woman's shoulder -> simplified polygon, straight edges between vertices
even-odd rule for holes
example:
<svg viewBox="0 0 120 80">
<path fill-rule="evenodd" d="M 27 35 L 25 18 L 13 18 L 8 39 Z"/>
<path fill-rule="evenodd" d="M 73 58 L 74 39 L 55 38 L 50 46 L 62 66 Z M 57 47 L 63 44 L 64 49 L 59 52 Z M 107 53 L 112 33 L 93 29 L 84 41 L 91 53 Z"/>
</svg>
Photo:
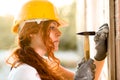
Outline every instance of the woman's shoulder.
<svg viewBox="0 0 120 80">
<path fill-rule="evenodd" d="M 40 80 L 37 72 L 36 69 L 29 65 L 25 64 L 23 64 L 19 65 L 17 68 L 13 68 L 10 72 L 8 79 L 11 80 Z"/>
<path fill-rule="evenodd" d="M 27 71 L 31 72 L 29 71 L 36 72 L 36 69 L 33 67 L 27 64 L 23 64 L 19 65 L 17 68 L 13 68 L 19 71 L 21 71 L 25 70 L 27 73 Z"/>
</svg>

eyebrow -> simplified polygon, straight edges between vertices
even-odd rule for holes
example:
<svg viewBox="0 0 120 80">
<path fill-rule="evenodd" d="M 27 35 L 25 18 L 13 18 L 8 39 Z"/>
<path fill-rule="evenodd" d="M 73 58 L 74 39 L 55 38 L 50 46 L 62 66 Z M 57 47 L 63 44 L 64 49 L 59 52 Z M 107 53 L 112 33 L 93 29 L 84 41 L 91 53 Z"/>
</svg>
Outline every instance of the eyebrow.
<svg viewBox="0 0 120 80">
<path fill-rule="evenodd" d="M 54 21 L 53 24 L 58 25 L 58 23 Z"/>
</svg>

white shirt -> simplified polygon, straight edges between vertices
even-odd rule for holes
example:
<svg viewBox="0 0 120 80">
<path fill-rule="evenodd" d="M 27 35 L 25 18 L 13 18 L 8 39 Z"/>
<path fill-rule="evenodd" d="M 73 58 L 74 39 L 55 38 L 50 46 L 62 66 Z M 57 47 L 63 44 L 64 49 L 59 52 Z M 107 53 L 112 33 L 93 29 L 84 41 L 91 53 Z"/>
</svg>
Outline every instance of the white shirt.
<svg viewBox="0 0 120 80">
<path fill-rule="evenodd" d="M 41 80 L 35 68 L 33 68 L 33 67 L 26 64 L 22 64 L 20 65 L 16 68 L 13 68 L 10 72 L 9 77 L 8 75 L 8 80 Z"/>
</svg>

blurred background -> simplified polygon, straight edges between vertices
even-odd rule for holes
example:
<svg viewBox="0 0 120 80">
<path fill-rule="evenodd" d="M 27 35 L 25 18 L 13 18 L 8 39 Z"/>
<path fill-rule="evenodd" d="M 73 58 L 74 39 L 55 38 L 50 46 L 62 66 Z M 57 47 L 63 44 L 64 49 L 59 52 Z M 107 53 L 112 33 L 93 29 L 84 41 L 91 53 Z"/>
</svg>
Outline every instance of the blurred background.
<svg viewBox="0 0 120 80">
<path fill-rule="evenodd" d="M 94 22 L 98 19 L 96 19 L 99 14 L 104 13 L 99 11 L 101 13 L 97 14 L 96 12 L 97 8 L 95 7 L 96 5 L 99 9 L 98 3 L 101 4 L 102 4 L 104 0 L 101 0 L 101 3 L 97 2 L 99 0 L 89 0 L 92 2 L 86 1 L 88 2 L 84 2 L 87 0 L 48 0 L 50 1 L 57 7 L 60 17 L 66 21 L 69 25 L 66 27 L 60 28 L 60 29 L 62 33 L 60 45 L 59 51 L 55 52 L 56 57 L 57 57 L 61 60 L 61 64 L 65 67 L 70 69 L 71 70 L 75 72 L 78 61 L 82 61 L 81 60 L 83 57 L 83 46 L 84 38 L 85 37 L 76 35 L 77 32 L 88 30 L 92 31 L 97 29 L 97 28 L 105 22 L 101 20 L 101 16 L 102 16 L 103 19 L 105 15 L 101 15 L 100 18 L 101 22 L 99 21 L 95 23 Z M 11 29 L 14 19 L 18 12 L 22 4 L 28 0 L 0 0 L 0 80 L 7 80 L 7 77 L 10 71 L 10 66 L 6 64 L 5 60 L 6 60 L 9 55 L 11 54 L 11 50 L 15 47 L 15 39 L 16 35 L 11 32 Z M 90 44 L 93 46 L 90 46 L 90 49 L 92 49 L 90 53 L 92 53 L 91 58 L 93 58 L 95 52 L 94 45 L 93 37 L 90 37 Z M 107 80 L 107 65 L 106 63 L 104 69 L 105 69 L 105 73 L 103 69 L 102 76 L 101 78 L 100 76 L 100 80 Z M 85 3 L 89 6 L 89 10 L 87 6 L 87 11 L 84 10 L 86 10 Z M 93 11 L 93 7 L 95 6 L 94 10 Z M 91 4 L 87 4 L 89 3 L 93 3 Z M 93 4 L 95 4 L 94 6 L 92 5 Z M 103 4 L 102 6 L 105 7 Z M 96 16 L 93 15 L 95 14 Z M 86 20 L 87 18 L 87 22 Z"/>
</svg>

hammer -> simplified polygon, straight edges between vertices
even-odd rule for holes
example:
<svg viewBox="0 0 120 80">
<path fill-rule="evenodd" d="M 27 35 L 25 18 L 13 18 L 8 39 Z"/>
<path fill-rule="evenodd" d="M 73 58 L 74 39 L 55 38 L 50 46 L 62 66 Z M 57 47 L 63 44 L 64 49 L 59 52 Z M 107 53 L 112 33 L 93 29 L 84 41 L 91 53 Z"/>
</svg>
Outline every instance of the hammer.
<svg viewBox="0 0 120 80">
<path fill-rule="evenodd" d="M 84 35 L 85 36 L 84 41 L 84 56 L 86 61 L 88 61 L 90 57 L 90 53 L 89 40 L 89 35 L 95 35 L 95 31 L 90 31 L 86 32 L 81 32 L 76 34 L 79 35 Z"/>
</svg>

